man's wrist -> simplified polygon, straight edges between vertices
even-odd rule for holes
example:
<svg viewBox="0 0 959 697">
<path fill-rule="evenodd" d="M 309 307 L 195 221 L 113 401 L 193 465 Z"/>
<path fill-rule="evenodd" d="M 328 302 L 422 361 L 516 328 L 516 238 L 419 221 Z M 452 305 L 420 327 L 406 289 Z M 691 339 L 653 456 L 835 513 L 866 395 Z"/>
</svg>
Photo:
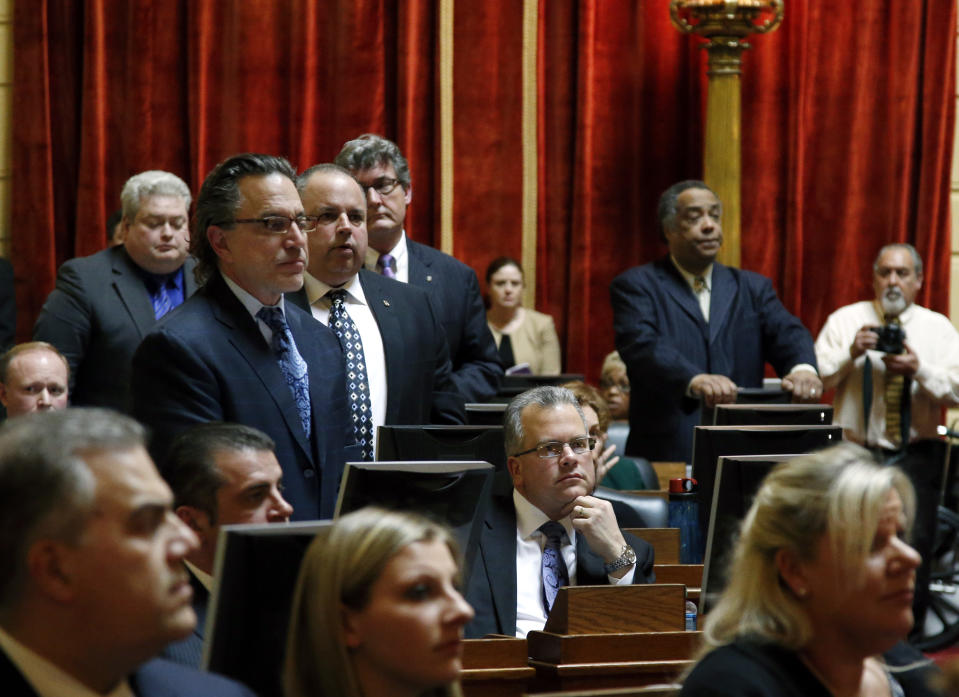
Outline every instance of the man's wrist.
<svg viewBox="0 0 959 697">
<path fill-rule="evenodd" d="M 609 575 L 621 569 L 634 565 L 636 562 L 636 557 L 635 552 L 629 544 L 624 544 L 621 549 L 620 554 L 615 558 L 604 563 L 604 571 Z"/>
</svg>

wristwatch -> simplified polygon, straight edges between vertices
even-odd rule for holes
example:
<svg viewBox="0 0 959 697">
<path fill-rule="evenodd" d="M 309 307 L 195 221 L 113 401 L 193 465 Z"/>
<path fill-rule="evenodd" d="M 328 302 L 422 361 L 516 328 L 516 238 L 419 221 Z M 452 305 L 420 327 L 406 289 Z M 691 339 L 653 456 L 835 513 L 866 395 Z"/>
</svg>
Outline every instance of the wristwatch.
<svg viewBox="0 0 959 697">
<path fill-rule="evenodd" d="M 617 570 L 631 566 L 636 563 L 636 556 L 634 550 L 627 544 L 625 544 L 619 557 L 612 561 L 604 564 L 604 570 L 607 574 L 611 574 Z"/>
</svg>

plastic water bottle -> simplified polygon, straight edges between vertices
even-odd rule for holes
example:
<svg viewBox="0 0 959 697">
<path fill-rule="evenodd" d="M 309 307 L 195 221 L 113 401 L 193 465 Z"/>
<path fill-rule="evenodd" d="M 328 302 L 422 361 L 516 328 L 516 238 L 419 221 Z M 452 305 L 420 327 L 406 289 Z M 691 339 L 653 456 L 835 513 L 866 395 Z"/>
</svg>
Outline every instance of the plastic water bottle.
<svg viewBox="0 0 959 697">
<path fill-rule="evenodd" d="M 694 478 L 676 478 L 669 481 L 669 506 L 668 525 L 680 529 L 680 562 L 684 564 L 695 564 L 702 563 L 703 553 L 702 535 L 699 520 L 698 484 Z"/>
<path fill-rule="evenodd" d="M 697 631 L 697 606 L 692 601 L 688 600 L 685 603 L 685 631 Z"/>
</svg>

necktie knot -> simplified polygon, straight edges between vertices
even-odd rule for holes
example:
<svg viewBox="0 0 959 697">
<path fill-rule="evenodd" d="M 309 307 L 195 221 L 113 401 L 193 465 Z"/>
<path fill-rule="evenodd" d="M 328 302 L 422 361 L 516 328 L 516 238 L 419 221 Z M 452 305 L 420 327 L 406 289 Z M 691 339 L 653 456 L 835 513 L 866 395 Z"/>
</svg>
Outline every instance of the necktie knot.
<svg viewBox="0 0 959 697">
<path fill-rule="evenodd" d="M 701 276 L 695 276 L 693 280 L 693 286 L 694 290 L 697 294 L 707 289 L 705 277 Z"/>
<path fill-rule="evenodd" d="M 549 521 L 542 525 L 539 529 L 545 537 L 548 545 L 556 547 L 561 547 L 566 532 L 562 525 L 556 521 Z"/>
<path fill-rule="evenodd" d="M 378 259 L 377 264 L 381 274 L 392 279 L 396 277 L 396 261 L 393 255 L 386 253 L 388 254 L 381 254 Z"/>
<path fill-rule="evenodd" d="M 336 305 L 342 305 L 345 301 L 346 292 L 341 289 L 332 289 L 327 294 L 331 301 L 331 304 Z"/>
</svg>

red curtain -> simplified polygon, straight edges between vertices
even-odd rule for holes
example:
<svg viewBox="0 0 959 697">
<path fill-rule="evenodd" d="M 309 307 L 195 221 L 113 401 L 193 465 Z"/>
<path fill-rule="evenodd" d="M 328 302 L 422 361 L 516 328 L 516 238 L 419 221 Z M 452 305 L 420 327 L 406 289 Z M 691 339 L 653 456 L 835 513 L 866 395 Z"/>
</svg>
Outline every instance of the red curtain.
<svg viewBox="0 0 959 697">
<path fill-rule="evenodd" d="M 105 222 L 127 177 L 146 168 L 168 169 L 182 176 L 195 191 L 213 164 L 239 150 L 256 150 L 285 155 L 298 167 L 332 159 L 345 140 L 372 130 L 397 141 L 411 162 L 414 191 L 407 227 L 413 239 L 439 244 L 439 1 L 429 0 L 200 0 L 158 3 L 151 0 L 39 1 L 15 4 L 13 251 L 20 310 L 20 338 L 25 338 L 63 260 L 102 248 Z M 779 31 L 752 39 L 743 72 L 743 266 L 772 277 L 785 303 L 815 333 L 834 308 L 871 295 L 870 266 L 879 245 L 892 241 L 912 241 L 927 262 L 921 303 L 946 312 L 949 280 L 949 184 L 954 123 L 956 10 L 954 0 L 789 3 Z M 607 286 L 614 274 L 665 253 L 654 222 L 657 195 L 673 181 L 700 176 L 706 59 L 697 39 L 681 35 L 669 24 L 667 3 L 626 0 L 539 0 L 538 38 L 538 186 L 537 307 L 556 316 L 567 368 L 595 379 L 602 356 L 613 347 Z M 511 0 L 454 3 L 454 253 L 481 273 L 493 256 L 521 254 L 522 3 Z"/>
</svg>

